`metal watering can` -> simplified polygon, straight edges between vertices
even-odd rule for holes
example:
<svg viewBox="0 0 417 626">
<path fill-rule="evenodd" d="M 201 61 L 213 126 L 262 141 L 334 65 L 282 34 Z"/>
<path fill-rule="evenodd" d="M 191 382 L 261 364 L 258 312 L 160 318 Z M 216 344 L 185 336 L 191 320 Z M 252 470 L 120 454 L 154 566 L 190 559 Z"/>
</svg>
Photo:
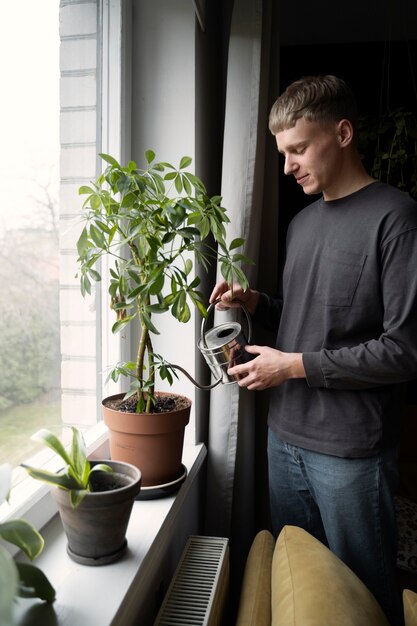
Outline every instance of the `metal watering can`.
<svg viewBox="0 0 417 626">
<path fill-rule="evenodd" d="M 202 385 L 195 381 L 187 371 L 178 365 L 169 364 L 174 368 L 179 370 L 188 377 L 191 382 L 197 387 L 204 390 L 209 390 L 221 383 L 226 384 L 232 384 L 237 382 L 241 378 L 237 375 L 231 376 L 227 373 L 228 368 L 238 364 L 250 361 L 256 356 L 246 352 L 245 346 L 250 343 L 252 332 L 252 328 L 250 316 L 245 306 L 241 303 L 241 308 L 245 315 L 248 327 L 248 337 L 247 340 L 242 330 L 241 324 L 237 322 L 230 322 L 221 324 L 207 331 L 206 327 L 210 312 L 220 300 L 217 300 L 209 306 L 207 310 L 208 314 L 203 320 L 201 326 L 201 335 L 198 343 L 198 347 L 216 380 L 210 385 Z"/>
</svg>

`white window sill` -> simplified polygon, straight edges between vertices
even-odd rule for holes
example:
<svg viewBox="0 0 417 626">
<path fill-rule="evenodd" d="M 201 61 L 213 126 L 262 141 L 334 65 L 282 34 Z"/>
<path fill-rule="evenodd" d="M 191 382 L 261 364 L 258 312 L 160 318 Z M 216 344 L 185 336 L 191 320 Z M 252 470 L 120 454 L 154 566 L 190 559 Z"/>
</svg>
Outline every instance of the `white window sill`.
<svg viewBox="0 0 417 626">
<path fill-rule="evenodd" d="M 128 551 L 120 560 L 112 564 L 96 567 L 80 565 L 71 560 L 66 553 L 66 538 L 58 515 L 54 516 L 42 531 L 45 541 L 45 549 L 35 562 L 47 576 L 56 590 L 56 602 L 51 606 L 36 600 L 19 600 L 16 607 L 18 623 L 30 626 L 53 624 L 59 626 L 129 626 L 139 623 L 143 626 L 153 623 L 153 617 L 181 553 L 188 535 L 199 533 L 199 497 L 198 480 L 206 455 L 205 445 L 184 446 L 183 463 L 187 469 L 187 477 L 177 493 L 171 496 L 153 500 L 135 501 L 127 532 Z"/>
</svg>

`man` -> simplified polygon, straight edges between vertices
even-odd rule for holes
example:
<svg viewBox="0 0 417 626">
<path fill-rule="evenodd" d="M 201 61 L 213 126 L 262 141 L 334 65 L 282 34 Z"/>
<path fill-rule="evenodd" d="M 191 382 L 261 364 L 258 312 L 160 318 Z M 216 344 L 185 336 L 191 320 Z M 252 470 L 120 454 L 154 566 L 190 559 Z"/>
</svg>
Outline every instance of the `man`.
<svg viewBox="0 0 417 626">
<path fill-rule="evenodd" d="M 417 204 L 405 193 L 372 179 L 363 167 L 355 142 L 357 116 L 354 98 L 344 81 L 333 76 L 316 76 L 296 81 L 279 97 L 271 109 L 269 127 L 285 160 L 284 173 L 292 175 L 306 193 L 323 195 L 296 215 L 289 227 L 281 298 L 274 299 L 251 289 L 244 293 L 235 285 L 233 294 L 225 282 L 217 283 L 209 301 L 219 300 L 218 309 L 238 305 L 241 300 L 257 321 L 277 331 L 276 347 L 258 346 L 246 347 L 257 358 L 229 369 L 230 374 L 241 374 L 239 385 L 253 391 L 271 388 L 268 446 L 271 516 L 275 535 L 286 523 L 303 527 L 330 547 L 363 581 L 374 594 L 393 625 L 403 624 L 401 603 L 395 580 L 396 532 L 393 498 L 397 476 L 396 460 L 405 381 L 417 376 Z"/>
</svg>

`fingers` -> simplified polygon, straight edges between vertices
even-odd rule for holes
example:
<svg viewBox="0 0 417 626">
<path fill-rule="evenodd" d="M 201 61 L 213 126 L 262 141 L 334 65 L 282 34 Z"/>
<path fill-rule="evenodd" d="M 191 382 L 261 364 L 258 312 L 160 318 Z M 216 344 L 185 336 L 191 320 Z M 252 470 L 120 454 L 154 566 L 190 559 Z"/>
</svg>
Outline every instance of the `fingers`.
<svg viewBox="0 0 417 626">
<path fill-rule="evenodd" d="M 248 344 L 245 346 L 245 350 L 249 353 L 254 354 L 259 354 L 262 352 L 262 348 L 263 347 L 252 344 Z"/>
<path fill-rule="evenodd" d="M 247 388 L 249 390 L 261 390 L 282 384 L 289 377 L 285 375 L 285 369 L 281 369 L 280 364 L 282 361 L 282 353 L 275 349 L 264 346 L 251 345 L 246 347 L 246 351 L 251 354 L 257 354 L 256 358 L 252 359 L 245 363 L 242 363 L 228 369 L 228 374 L 235 377 L 239 386 Z"/>
<path fill-rule="evenodd" d="M 233 286 L 232 290 L 226 281 L 221 281 L 216 284 L 209 299 L 209 303 L 213 303 L 219 300 L 216 306 L 217 310 L 225 310 L 229 308 L 237 308 L 241 305 L 239 300 L 243 293 L 241 286 L 237 284 Z"/>
<path fill-rule="evenodd" d="M 229 291 L 229 287 L 227 283 L 225 281 L 221 281 L 215 285 L 209 299 L 209 302 L 212 303 L 221 298 L 221 297 L 225 292 Z"/>
<path fill-rule="evenodd" d="M 253 361 L 245 363 L 240 363 L 229 368 L 228 367 L 227 373 L 232 376 L 245 377 L 253 370 Z M 260 354 L 262 351 L 262 347 L 255 345 L 246 345 L 245 349 L 248 353 L 255 354 Z"/>
</svg>

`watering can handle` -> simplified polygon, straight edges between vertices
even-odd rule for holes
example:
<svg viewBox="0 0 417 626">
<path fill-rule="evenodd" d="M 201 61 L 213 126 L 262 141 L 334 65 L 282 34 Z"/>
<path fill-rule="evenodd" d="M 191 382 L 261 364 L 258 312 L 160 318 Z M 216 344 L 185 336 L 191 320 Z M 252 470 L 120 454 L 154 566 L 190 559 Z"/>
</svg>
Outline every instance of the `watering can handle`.
<svg viewBox="0 0 417 626">
<path fill-rule="evenodd" d="M 180 366 L 176 364 L 171 363 L 170 367 L 180 370 L 194 385 L 200 389 L 205 390 L 209 390 L 213 388 L 223 381 L 221 376 L 217 379 L 210 385 L 202 385 L 195 380 L 185 369 Z M 206 324 L 209 314 L 215 306 L 220 300 L 216 300 L 214 303 L 210 304 L 207 310 L 208 315 L 203 319 L 201 327 L 201 339 L 205 346 L 205 348 L 208 348 L 207 343 L 205 339 L 205 334 Z M 247 319 L 248 327 L 248 344 L 251 338 L 252 332 L 252 328 L 250 316 L 245 306 L 241 303 L 241 308 L 242 308 Z"/>
<path fill-rule="evenodd" d="M 208 348 L 207 343 L 205 338 L 206 330 L 206 324 L 210 313 L 214 308 L 217 303 L 221 301 L 218 298 L 215 302 L 211 303 L 207 309 L 208 314 L 206 318 L 203 318 L 201 326 L 201 339 L 203 343 L 205 348 Z M 247 342 L 250 343 L 252 334 L 252 328 L 251 319 L 248 311 L 244 304 L 240 302 L 240 307 L 243 311 L 245 315 L 247 321 L 248 327 L 248 335 Z"/>
</svg>

